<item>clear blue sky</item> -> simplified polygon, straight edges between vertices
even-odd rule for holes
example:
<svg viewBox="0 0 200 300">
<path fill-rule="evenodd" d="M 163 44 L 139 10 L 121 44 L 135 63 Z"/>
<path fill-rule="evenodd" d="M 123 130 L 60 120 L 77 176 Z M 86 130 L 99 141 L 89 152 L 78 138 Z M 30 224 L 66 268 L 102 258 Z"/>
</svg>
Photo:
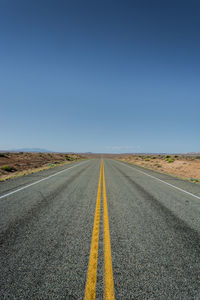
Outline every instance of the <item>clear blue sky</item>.
<svg viewBox="0 0 200 300">
<path fill-rule="evenodd" d="M 1 112 L 0 123 L 0 149 L 8 149 L 27 147 L 39 147 L 55 151 L 96 152 L 179 152 L 200 151 L 200 0 L 182 0 L 128 0 L 124 1 L 96 0 L 88 1 L 84 0 L 38 0 L 31 1 L 23 0 L 0 0 L 0 108 Z"/>
</svg>

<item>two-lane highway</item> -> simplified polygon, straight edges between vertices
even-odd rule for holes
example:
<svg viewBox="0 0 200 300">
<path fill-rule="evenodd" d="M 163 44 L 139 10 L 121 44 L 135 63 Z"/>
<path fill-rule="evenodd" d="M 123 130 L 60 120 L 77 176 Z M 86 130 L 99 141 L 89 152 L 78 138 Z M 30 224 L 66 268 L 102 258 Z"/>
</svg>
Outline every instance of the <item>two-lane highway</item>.
<svg viewBox="0 0 200 300">
<path fill-rule="evenodd" d="M 162 174 L 108 159 L 95 159 L 37 173 L 5 182 L 0 183 L 0 257 L 1 261 L 0 284 L 0 299 L 104 299 L 108 300 L 119 299 L 200 299 L 200 186 Z"/>
</svg>

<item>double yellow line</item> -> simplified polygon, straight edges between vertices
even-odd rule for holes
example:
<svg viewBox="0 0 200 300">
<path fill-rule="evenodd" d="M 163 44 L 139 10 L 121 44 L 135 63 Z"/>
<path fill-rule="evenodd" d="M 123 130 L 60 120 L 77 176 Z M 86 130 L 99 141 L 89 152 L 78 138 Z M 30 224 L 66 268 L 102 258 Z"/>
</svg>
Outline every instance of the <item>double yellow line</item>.
<svg viewBox="0 0 200 300">
<path fill-rule="evenodd" d="M 96 205 L 94 221 L 90 253 L 88 268 L 87 279 L 86 283 L 84 300 L 95 300 L 96 294 L 97 269 L 98 257 L 99 232 L 100 215 L 101 197 L 101 192 L 102 180 L 103 182 L 103 210 L 104 232 L 104 294 L 105 300 L 115 300 L 114 290 L 114 286 L 112 266 L 111 245 L 110 241 L 109 222 L 107 202 L 106 188 L 105 183 L 105 177 L 103 160 L 102 159 L 101 164 L 99 180 L 98 188 Z"/>
</svg>

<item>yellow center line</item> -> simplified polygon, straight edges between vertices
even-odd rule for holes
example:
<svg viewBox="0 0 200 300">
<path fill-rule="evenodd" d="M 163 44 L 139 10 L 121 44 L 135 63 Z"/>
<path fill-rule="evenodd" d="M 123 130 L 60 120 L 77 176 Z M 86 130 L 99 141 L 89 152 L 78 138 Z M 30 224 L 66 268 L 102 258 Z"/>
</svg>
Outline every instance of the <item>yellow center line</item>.
<svg viewBox="0 0 200 300">
<path fill-rule="evenodd" d="M 114 288 L 113 274 L 112 265 L 111 246 L 110 240 L 109 223 L 108 211 L 107 202 L 106 187 L 105 183 L 104 164 L 103 166 L 103 197 L 104 217 L 104 275 L 105 291 L 104 289 L 105 300 L 113 300 L 115 299 Z"/>
<path fill-rule="evenodd" d="M 101 192 L 102 171 L 103 165 L 103 161 L 102 160 L 101 164 L 98 189 L 97 195 L 97 199 L 95 213 L 94 221 L 92 238 L 90 251 L 90 255 L 88 267 L 87 279 L 86 283 L 84 300 L 95 300 L 96 295 L 96 291 L 97 271 L 98 251 L 99 236 L 99 232 L 100 212 Z"/>
<path fill-rule="evenodd" d="M 105 180 L 104 165 L 102 160 L 101 164 L 99 180 L 96 205 L 94 221 L 90 253 L 88 268 L 87 279 L 86 283 L 84 300 L 95 300 L 96 296 L 97 267 L 98 257 L 99 232 L 100 214 L 101 192 L 102 175 L 103 177 L 103 207 L 104 235 L 104 283 L 105 285 L 104 290 L 104 294 L 105 300 L 115 300 L 114 288 L 113 273 L 112 267 L 111 244 L 110 240 L 109 223 L 107 200 Z"/>
</svg>

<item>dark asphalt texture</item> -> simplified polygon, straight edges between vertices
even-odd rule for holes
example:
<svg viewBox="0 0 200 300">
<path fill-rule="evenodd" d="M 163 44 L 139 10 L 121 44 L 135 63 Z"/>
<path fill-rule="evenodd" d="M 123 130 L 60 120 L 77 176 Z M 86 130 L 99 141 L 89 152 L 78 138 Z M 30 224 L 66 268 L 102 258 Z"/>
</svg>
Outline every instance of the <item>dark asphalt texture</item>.
<svg viewBox="0 0 200 300">
<path fill-rule="evenodd" d="M 86 280 L 96 201 L 101 159 L 93 159 L 88 161 L 55 168 L 0 183 L 0 196 L 4 195 L 62 170 L 75 167 L 57 175 L 4 198 L 0 199 L 0 299 L 83 299 Z M 200 300 L 200 200 L 143 174 L 139 172 L 141 170 L 200 197 L 200 185 L 185 181 L 166 175 L 109 159 L 104 159 L 106 185 L 109 217 L 115 296 L 116 300 L 172 299 Z M 103 279 L 103 212 L 101 203 L 101 212 L 97 288 L 96 299 L 103 299 L 104 286 Z"/>
</svg>

